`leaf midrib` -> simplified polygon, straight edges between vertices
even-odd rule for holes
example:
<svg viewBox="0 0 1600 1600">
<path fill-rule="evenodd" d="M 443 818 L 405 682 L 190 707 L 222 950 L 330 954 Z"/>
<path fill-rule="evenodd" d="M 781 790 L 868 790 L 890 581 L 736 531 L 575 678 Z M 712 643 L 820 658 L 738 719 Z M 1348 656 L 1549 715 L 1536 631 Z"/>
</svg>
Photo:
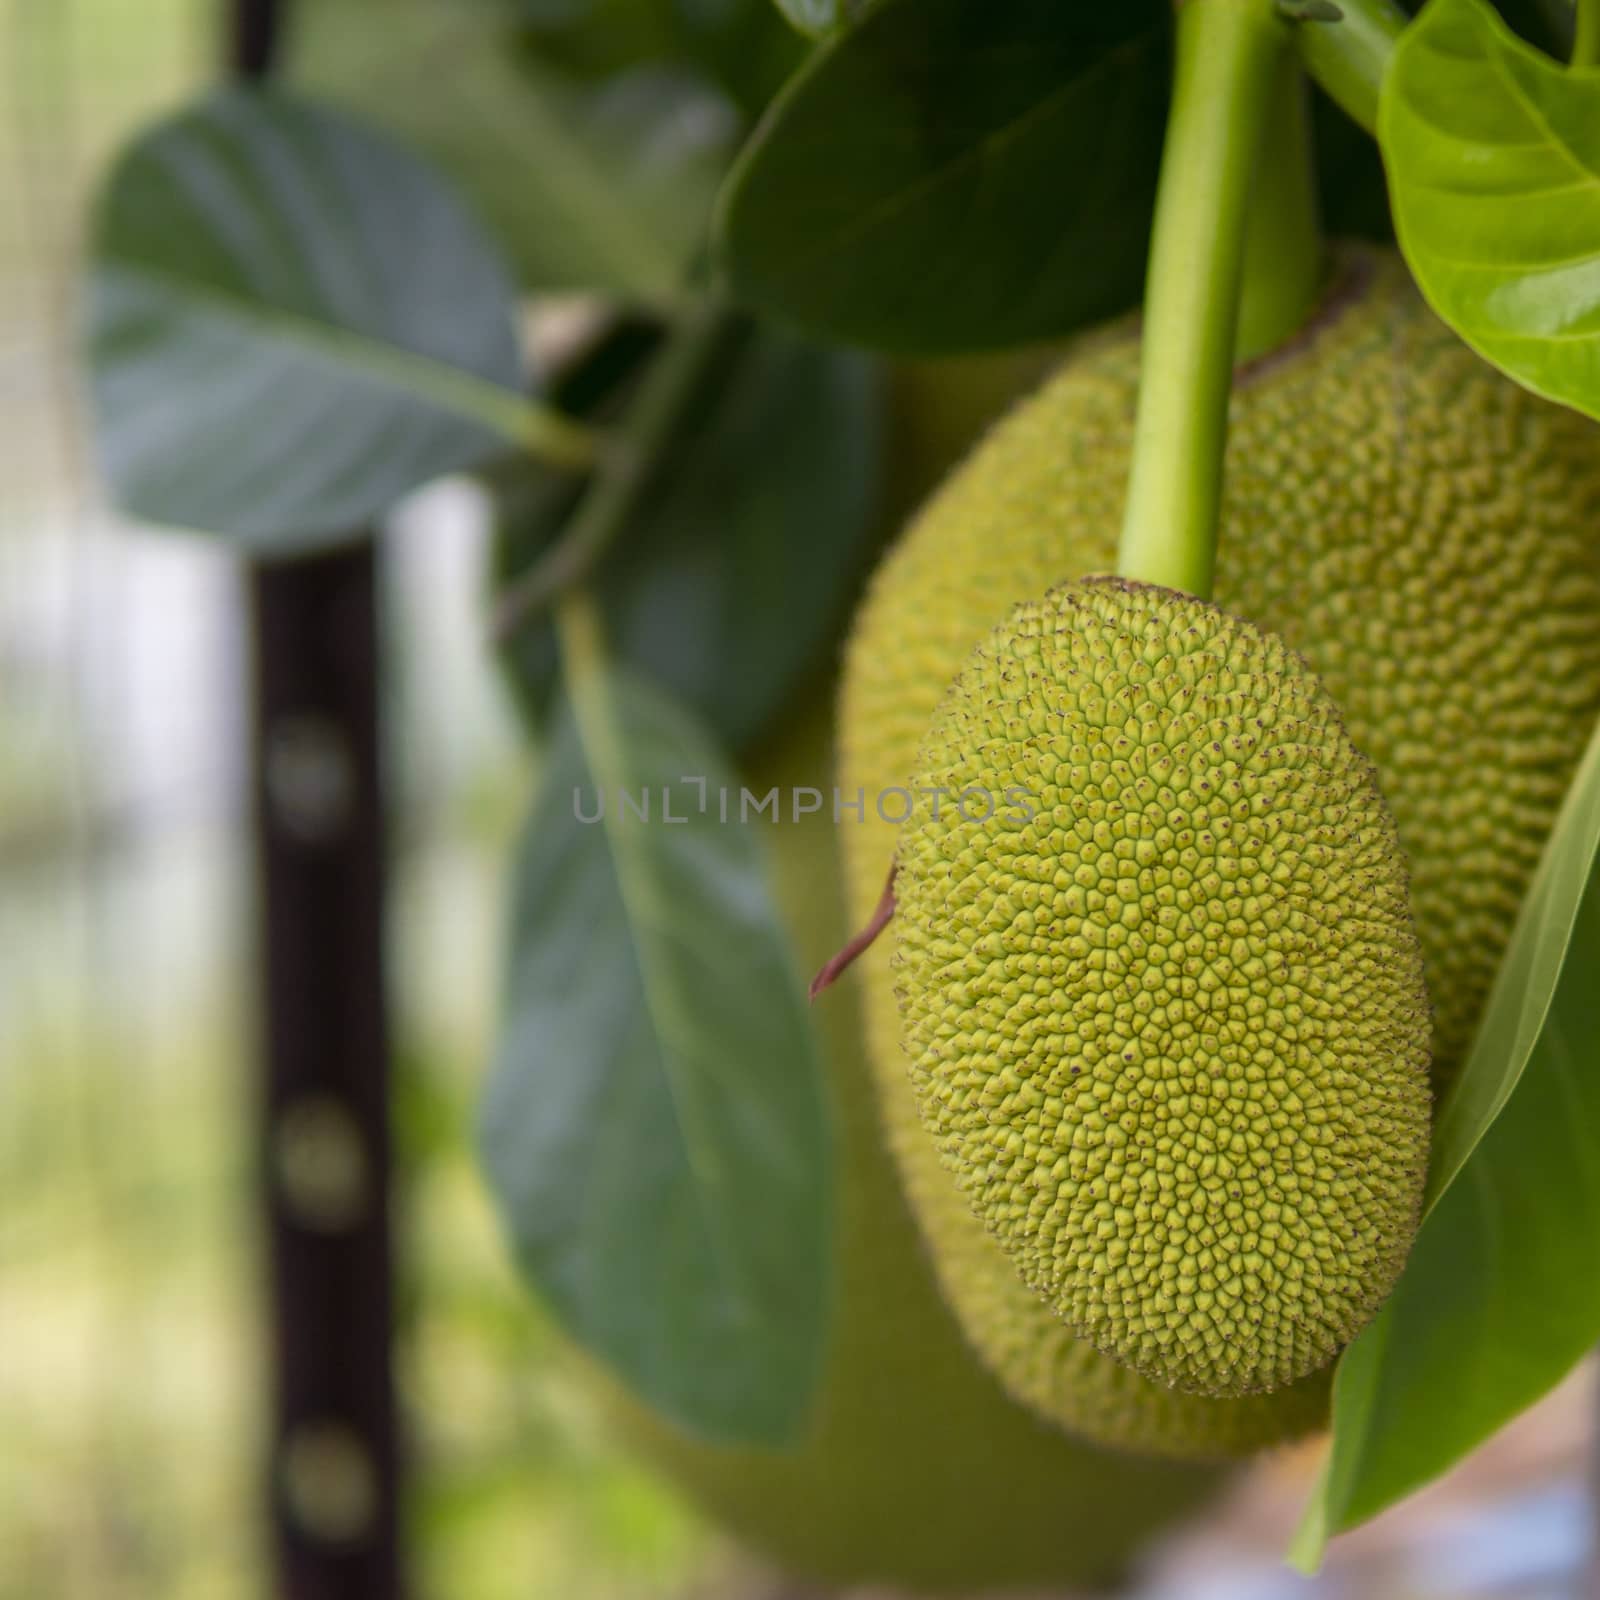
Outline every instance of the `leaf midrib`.
<svg viewBox="0 0 1600 1600">
<path fill-rule="evenodd" d="M 685 1029 L 670 1020 L 682 1014 L 649 951 L 650 939 L 640 937 L 640 928 L 652 925 L 641 918 L 635 872 L 646 878 L 655 876 L 645 853 L 635 849 L 619 807 L 603 804 L 607 788 L 615 800 L 627 786 L 628 764 L 614 706 L 615 681 L 597 675 L 593 682 L 573 685 L 572 702 L 575 724 L 586 759 L 602 793 L 602 832 L 609 845 L 619 895 L 623 904 L 627 935 L 640 976 L 648 1025 L 656 1046 L 688 1162 L 696 1204 L 704 1219 L 706 1234 L 731 1301 L 760 1326 L 769 1324 L 759 1300 L 750 1296 L 719 1207 L 713 1199 L 724 1187 L 715 1175 L 723 1170 L 699 1117 L 694 1113 L 695 1095 L 684 1082 L 673 1043 Z"/>
<path fill-rule="evenodd" d="M 1024 137 L 1036 121 L 1043 120 L 1114 67 L 1120 68 L 1128 58 L 1144 51 L 1160 36 L 1160 29 L 1151 27 L 1107 52 L 1086 70 L 1069 79 L 1014 118 L 996 127 L 914 182 L 899 189 L 840 228 L 828 234 L 809 250 L 801 249 L 789 252 L 790 276 L 799 277 L 816 262 L 842 246 L 848 245 L 908 208 L 965 167 L 987 161 L 1013 141 Z"/>
<path fill-rule="evenodd" d="M 266 342 L 291 345 L 309 359 L 476 422 L 514 442 L 523 442 L 533 430 L 533 411 L 524 396 L 468 370 L 341 325 L 279 306 L 251 300 L 143 263 L 107 255 L 96 265 L 96 275 L 128 281 Z"/>
</svg>

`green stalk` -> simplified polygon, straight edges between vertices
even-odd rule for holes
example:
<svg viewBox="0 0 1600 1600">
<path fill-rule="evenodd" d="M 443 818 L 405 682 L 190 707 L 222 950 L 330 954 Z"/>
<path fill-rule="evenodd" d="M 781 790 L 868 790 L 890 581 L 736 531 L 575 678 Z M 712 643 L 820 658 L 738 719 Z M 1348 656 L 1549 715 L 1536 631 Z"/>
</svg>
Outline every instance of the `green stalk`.
<svg viewBox="0 0 1600 1600">
<path fill-rule="evenodd" d="M 602 436 L 595 430 L 564 415 L 556 409 L 531 401 L 523 401 L 514 410 L 508 405 L 505 415 L 505 430 L 511 438 L 539 460 L 557 468 L 584 469 L 595 464 L 603 450 Z"/>
<path fill-rule="evenodd" d="M 608 653 L 599 608 L 588 590 L 578 587 L 565 591 L 554 604 L 554 615 L 564 680 L 587 749 L 598 741 L 601 747 L 598 758 L 591 747 L 590 759 L 596 767 L 612 774 L 620 769 L 609 737 L 615 721 L 610 712 L 606 679 Z"/>
<path fill-rule="evenodd" d="M 503 588 L 494 609 L 490 631 L 497 642 L 507 640 L 562 593 L 582 581 L 636 511 L 667 452 L 677 438 L 687 409 L 698 393 L 702 379 L 733 324 L 731 313 L 709 299 L 691 303 L 682 313 L 647 370 L 620 429 L 560 539 L 542 553 L 527 570 Z"/>
<path fill-rule="evenodd" d="M 1295 38 L 1301 58 L 1315 80 L 1352 118 L 1370 133 L 1375 133 L 1379 93 L 1392 50 L 1407 22 L 1406 16 L 1392 0 L 1336 0 L 1343 15 L 1338 22 L 1305 21 L 1294 26 Z"/>
<path fill-rule="evenodd" d="M 1263 142 L 1259 150 L 1250 195 L 1242 275 L 1243 279 L 1234 350 L 1235 363 L 1248 361 L 1280 344 L 1309 318 L 1321 290 L 1323 253 L 1313 159 L 1309 100 L 1304 72 L 1292 52 L 1285 52 L 1279 64 Z"/>
<path fill-rule="evenodd" d="M 1600 0 L 1578 0 L 1576 9 L 1574 35 L 1570 59 L 1570 66 L 1582 68 L 1600 66 Z"/>
<path fill-rule="evenodd" d="M 1225 436 L 1252 176 L 1269 118 L 1287 33 L 1270 0 L 1191 0 L 1178 11 L 1176 71 L 1157 198 L 1146 292 L 1141 379 L 1135 426 L 1133 460 L 1118 559 L 1120 575 L 1208 597 L 1213 575 Z"/>
</svg>

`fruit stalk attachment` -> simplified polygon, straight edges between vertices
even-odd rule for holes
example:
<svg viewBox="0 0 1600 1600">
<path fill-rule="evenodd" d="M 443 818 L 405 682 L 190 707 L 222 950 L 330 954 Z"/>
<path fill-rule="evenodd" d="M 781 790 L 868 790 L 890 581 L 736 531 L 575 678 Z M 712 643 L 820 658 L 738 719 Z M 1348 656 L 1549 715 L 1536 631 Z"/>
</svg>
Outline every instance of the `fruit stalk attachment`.
<svg viewBox="0 0 1600 1600">
<path fill-rule="evenodd" d="M 1155 210 L 1145 304 L 1142 366 L 1132 464 L 1118 563 L 1119 575 L 1208 598 L 1212 585 L 1227 414 L 1245 255 L 1246 220 L 1254 175 L 1287 51 L 1288 29 L 1270 0 L 1190 0 L 1178 10 L 1174 87 Z"/>
<path fill-rule="evenodd" d="M 1324 283 L 1322 234 L 1314 174 L 1310 115 L 1305 74 L 1292 53 L 1285 53 L 1278 65 L 1268 112 L 1266 135 L 1259 152 L 1250 196 L 1234 354 L 1235 363 L 1247 362 L 1281 344 L 1310 317 Z"/>
<path fill-rule="evenodd" d="M 1600 0 L 1577 0 L 1574 19 L 1574 34 L 1569 63 L 1573 68 L 1588 68 L 1600 66 Z"/>
<path fill-rule="evenodd" d="M 1339 106 L 1369 133 L 1375 133 L 1379 93 L 1389 57 L 1407 21 L 1405 13 L 1391 0 L 1338 0 L 1342 16 L 1337 22 L 1305 21 L 1293 30 L 1300 57 L 1311 75 Z"/>
</svg>

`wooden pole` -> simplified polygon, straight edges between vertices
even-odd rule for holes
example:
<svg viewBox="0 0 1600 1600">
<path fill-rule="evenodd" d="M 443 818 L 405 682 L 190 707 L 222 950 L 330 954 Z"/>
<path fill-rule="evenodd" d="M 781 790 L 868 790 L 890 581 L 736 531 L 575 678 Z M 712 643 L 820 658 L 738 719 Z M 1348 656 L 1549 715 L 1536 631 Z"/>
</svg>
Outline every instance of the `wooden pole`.
<svg viewBox="0 0 1600 1600">
<path fill-rule="evenodd" d="M 389 1205 L 388 1046 L 383 965 L 385 859 L 379 731 L 378 634 L 373 547 L 366 542 L 334 553 L 251 569 L 248 580 L 254 665 L 252 771 L 261 950 L 261 1149 L 273 1394 L 269 1467 L 270 1522 L 278 1591 L 287 1600 L 402 1600 L 398 1432 L 392 1368 L 393 1287 Z M 232 0 L 231 70 L 249 81 L 268 75 L 283 20 L 281 0 Z"/>
</svg>

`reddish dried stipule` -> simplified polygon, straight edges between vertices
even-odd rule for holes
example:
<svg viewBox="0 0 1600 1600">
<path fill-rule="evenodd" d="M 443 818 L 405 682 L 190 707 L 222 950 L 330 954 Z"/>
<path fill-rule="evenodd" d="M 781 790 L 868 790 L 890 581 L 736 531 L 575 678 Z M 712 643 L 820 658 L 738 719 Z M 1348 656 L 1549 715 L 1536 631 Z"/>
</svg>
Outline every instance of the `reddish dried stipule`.
<svg viewBox="0 0 1600 1600">
<path fill-rule="evenodd" d="M 844 947 L 823 966 L 811 983 L 808 994 L 812 1001 L 835 982 L 876 939 L 892 918 L 896 910 L 895 886 L 896 866 L 891 864 L 882 894 L 866 926 L 848 941 Z"/>
</svg>

